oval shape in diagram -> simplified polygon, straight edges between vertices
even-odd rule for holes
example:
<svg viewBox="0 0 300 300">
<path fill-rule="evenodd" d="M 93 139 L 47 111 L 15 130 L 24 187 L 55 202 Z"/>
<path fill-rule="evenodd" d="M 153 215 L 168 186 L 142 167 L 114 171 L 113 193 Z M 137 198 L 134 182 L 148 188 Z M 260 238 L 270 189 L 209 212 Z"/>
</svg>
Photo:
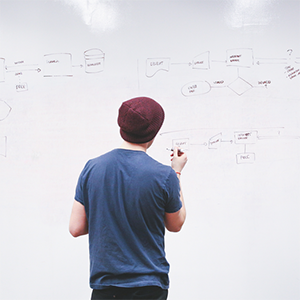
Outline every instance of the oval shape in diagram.
<svg viewBox="0 0 300 300">
<path fill-rule="evenodd" d="M 206 81 L 194 81 L 196 82 L 191 82 L 183 86 L 181 90 L 182 94 L 187 97 L 192 96 L 200 95 L 208 93 L 211 89 L 211 85 Z"/>
</svg>

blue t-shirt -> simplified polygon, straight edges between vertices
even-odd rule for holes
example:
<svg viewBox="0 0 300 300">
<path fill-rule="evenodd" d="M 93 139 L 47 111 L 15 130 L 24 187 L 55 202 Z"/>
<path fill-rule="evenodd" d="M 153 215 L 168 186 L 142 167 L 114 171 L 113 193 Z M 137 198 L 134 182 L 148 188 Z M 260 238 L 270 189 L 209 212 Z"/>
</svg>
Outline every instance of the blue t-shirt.
<svg viewBox="0 0 300 300">
<path fill-rule="evenodd" d="M 158 162 L 142 151 L 138 151 L 122 149 L 115 149 L 97 158 L 88 161 L 81 174 L 77 185 L 75 199 L 85 206 L 89 229 L 90 269 L 90 286 L 94 289 L 102 289 L 110 286 L 125 287 L 158 286 L 167 290 L 169 286 L 169 264 L 165 257 L 164 242 L 165 227 L 164 222 L 164 212 L 172 213 L 178 211 L 181 207 L 179 181 L 173 169 Z"/>
</svg>

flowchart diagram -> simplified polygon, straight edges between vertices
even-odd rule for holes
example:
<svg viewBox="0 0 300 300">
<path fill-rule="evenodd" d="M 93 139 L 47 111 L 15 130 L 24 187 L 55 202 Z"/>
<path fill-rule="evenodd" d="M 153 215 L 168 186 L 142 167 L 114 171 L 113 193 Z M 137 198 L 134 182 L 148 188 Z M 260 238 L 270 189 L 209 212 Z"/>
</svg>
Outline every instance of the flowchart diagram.
<svg viewBox="0 0 300 300">
<path fill-rule="evenodd" d="M 242 68 L 250 69 L 255 65 L 260 66 L 268 64 L 269 65 L 283 65 L 282 74 L 286 78 L 290 80 L 300 76 L 300 57 L 296 57 L 292 56 L 293 50 L 288 48 L 284 58 L 255 58 L 253 48 L 242 48 L 238 49 L 228 49 L 226 52 L 226 58 L 222 60 L 211 59 L 211 52 L 207 51 L 195 56 L 191 62 L 172 62 L 170 58 L 166 57 L 150 58 L 146 59 L 146 77 L 150 78 L 154 76 L 159 72 L 169 72 L 177 66 L 175 65 L 184 65 L 194 70 L 200 70 L 204 71 L 214 69 L 215 65 L 221 64 L 227 67 L 235 67 L 237 71 L 237 76 L 233 81 L 227 82 L 226 78 L 219 78 L 211 82 L 204 80 L 197 80 L 183 84 L 181 91 L 183 96 L 188 97 L 207 94 L 214 88 L 228 88 L 233 91 L 236 95 L 241 96 L 253 88 L 266 88 L 272 84 L 272 78 L 267 78 L 254 82 L 252 82 L 241 76 L 239 70 Z"/>
<path fill-rule="evenodd" d="M 5 82 L 6 78 L 6 73 L 14 73 L 15 77 L 17 78 L 16 89 L 17 92 L 24 92 L 28 90 L 28 83 L 23 81 L 22 77 L 24 73 L 29 72 L 34 72 L 41 73 L 43 77 L 73 77 L 73 68 L 84 68 L 85 73 L 92 74 L 98 73 L 104 71 L 105 53 L 101 49 L 95 48 L 86 50 L 83 54 L 84 60 L 84 64 L 74 65 L 71 53 L 55 53 L 45 54 L 43 58 L 43 65 L 35 64 L 28 64 L 23 60 L 15 61 L 13 65 L 6 65 L 5 58 L 0 58 L 0 83 Z"/>
<path fill-rule="evenodd" d="M 240 129 L 235 130 L 231 129 L 217 130 L 219 129 L 201 129 L 181 130 L 169 132 L 164 132 L 160 134 L 165 139 L 172 142 L 172 147 L 178 147 L 185 151 L 189 151 L 199 147 L 205 148 L 209 151 L 217 150 L 221 151 L 224 143 L 240 148 L 235 153 L 235 162 L 238 164 L 252 164 L 256 162 L 256 154 L 253 150 L 249 152 L 249 145 L 253 149 L 255 145 L 262 141 L 275 140 L 279 141 L 283 143 L 288 140 L 298 142 L 300 142 L 300 135 L 289 135 L 285 134 L 285 130 L 282 126 L 277 128 L 272 128 Z M 218 132 L 215 134 L 212 132 Z M 241 147 L 243 151 L 240 151 Z"/>
<path fill-rule="evenodd" d="M 220 78 L 211 81 L 205 80 L 196 80 L 191 82 L 185 83 L 181 86 L 181 94 L 185 97 L 189 97 L 203 95 L 208 93 L 215 88 L 220 88 L 229 89 L 236 95 L 241 96 L 245 94 L 250 90 L 254 88 L 266 88 L 273 83 L 271 77 L 255 82 L 240 76 L 240 69 L 244 69 L 249 70 L 255 66 L 270 65 L 280 65 L 283 67 L 279 70 L 283 77 L 290 81 L 300 77 L 300 57 L 294 57 L 292 48 L 287 50 L 284 58 L 263 58 L 255 57 L 254 52 L 252 48 L 241 48 L 237 49 L 227 49 L 225 60 L 217 60 L 211 57 L 211 52 L 207 51 L 193 57 L 190 62 L 173 62 L 169 57 L 147 58 L 146 63 L 145 74 L 147 78 L 152 78 L 159 72 L 171 72 L 178 65 L 183 65 L 184 68 L 189 68 L 198 72 L 205 76 L 205 72 L 209 70 L 214 70 L 219 63 L 226 68 L 236 68 L 236 78 L 229 82 L 226 78 Z M 17 92 L 24 92 L 28 91 L 30 83 L 23 81 L 23 75 L 27 72 L 35 72 L 39 74 L 44 78 L 53 78 L 70 77 L 74 76 L 74 68 L 79 68 L 87 74 L 96 74 L 104 71 L 105 54 L 100 48 L 92 48 L 83 52 L 83 63 L 75 65 L 71 53 L 49 53 L 44 55 L 41 64 L 26 64 L 24 60 L 15 61 L 13 65 L 7 65 L 5 58 L 0 58 L 0 85 L 6 82 L 7 73 L 12 73 L 17 79 L 15 86 Z M 255 163 L 257 154 L 248 148 L 263 140 L 273 139 L 282 140 L 286 139 L 293 140 L 300 140 L 300 135 L 285 135 L 283 128 L 277 128 L 275 133 L 269 134 L 264 134 L 265 128 L 253 129 L 234 129 L 230 134 L 226 133 L 222 129 L 213 133 L 203 141 L 199 142 L 199 137 L 201 140 L 201 134 L 192 138 L 188 135 L 182 138 L 182 131 L 178 139 L 178 132 L 168 133 L 163 133 L 164 136 L 173 136 L 172 141 L 173 146 L 179 145 L 183 148 L 188 149 L 197 146 L 204 146 L 209 150 L 220 150 L 223 143 L 228 143 L 233 146 L 242 147 L 244 151 L 236 151 L 235 158 L 237 164 Z M 0 125 L 9 115 L 12 109 L 5 101 L 0 99 Z M 6 157 L 7 155 L 7 146 L 8 138 L 4 135 L 0 137 L 0 155 Z M 226 73 L 222 76 L 226 77 Z"/>
<path fill-rule="evenodd" d="M 16 78 L 17 78 L 15 86 L 16 92 L 24 92 L 28 91 L 30 83 L 23 81 L 23 75 L 28 72 L 35 72 L 41 74 L 44 78 L 55 77 L 73 77 L 73 68 L 84 68 L 84 72 L 88 74 L 95 74 L 104 71 L 105 54 L 101 49 L 93 48 L 83 52 L 84 64 L 74 65 L 71 53 L 55 53 L 45 54 L 43 57 L 43 64 L 28 64 L 23 60 L 15 61 L 13 65 L 6 65 L 6 61 L 5 58 L 0 58 L 0 84 L 4 84 L 6 81 L 7 73 L 13 73 Z M 9 115 L 12 109 L 7 103 L 6 101 L 0 99 L 0 125 Z M 0 156 L 7 157 L 8 136 L 0 136 Z"/>
</svg>

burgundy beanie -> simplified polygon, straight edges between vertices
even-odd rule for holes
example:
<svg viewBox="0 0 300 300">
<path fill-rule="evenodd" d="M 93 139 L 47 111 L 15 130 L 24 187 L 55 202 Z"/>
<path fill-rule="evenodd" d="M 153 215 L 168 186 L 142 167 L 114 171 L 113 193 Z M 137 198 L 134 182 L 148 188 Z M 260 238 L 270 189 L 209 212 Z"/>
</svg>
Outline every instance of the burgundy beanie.
<svg viewBox="0 0 300 300">
<path fill-rule="evenodd" d="M 126 141 L 134 143 L 145 143 L 151 141 L 155 137 L 162 125 L 164 120 L 164 111 L 160 104 L 154 100 L 150 98 L 146 97 L 138 97 L 126 101 L 122 103 L 121 107 L 119 108 L 118 123 L 120 127 L 120 133 L 123 139 Z"/>
</svg>

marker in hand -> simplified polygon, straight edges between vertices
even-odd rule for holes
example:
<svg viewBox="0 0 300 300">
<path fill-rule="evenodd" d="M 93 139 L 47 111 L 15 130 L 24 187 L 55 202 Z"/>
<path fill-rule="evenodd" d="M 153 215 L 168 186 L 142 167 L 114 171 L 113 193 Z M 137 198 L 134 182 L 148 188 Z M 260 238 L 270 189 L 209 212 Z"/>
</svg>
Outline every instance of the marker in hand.
<svg viewBox="0 0 300 300">
<path fill-rule="evenodd" d="M 184 152 L 184 150 L 178 148 L 178 156 L 181 156 Z M 173 151 L 175 150 L 172 148 L 166 148 L 166 150 L 174 152 Z"/>
<path fill-rule="evenodd" d="M 181 175 L 181 171 L 185 165 L 187 161 L 187 156 L 183 149 L 177 147 L 174 149 L 175 148 L 171 148 L 173 149 L 167 148 L 167 150 L 172 151 L 171 157 L 171 166 L 176 173 L 180 175 Z"/>
</svg>

